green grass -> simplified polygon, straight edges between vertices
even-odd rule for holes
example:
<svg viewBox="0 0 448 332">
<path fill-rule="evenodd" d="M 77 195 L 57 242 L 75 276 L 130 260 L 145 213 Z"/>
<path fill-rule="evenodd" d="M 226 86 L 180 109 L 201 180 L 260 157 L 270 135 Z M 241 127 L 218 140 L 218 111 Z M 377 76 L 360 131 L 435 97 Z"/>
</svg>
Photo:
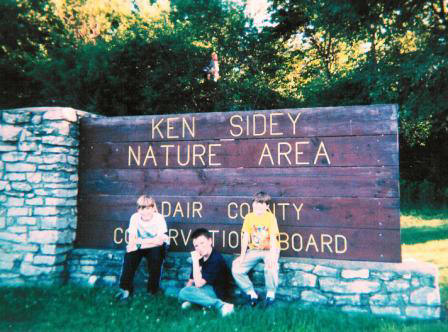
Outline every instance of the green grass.
<svg viewBox="0 0 448 332">
<path fill-rule="evenodd" d="M 57 288 L 0 288 L 0 330 L 23 331 L 174 331 L 214 331 L 218 332 L 255 331 L 420 331 L 448 330 L 448 324 L 441 322 L 406 322 L 364 315 L 346 314 L 335 310 L 314 308 L 303 309 L 295 305 L 281 306 L 267 310 L 246 308 L 239 308 L 232 316 L 221 318 L 216 312 L 197 309 L 181 311 L 179 305 L 175 299 L 162 296 L 150 297 L 138 293 L 131 302 L 122 304 L 114 301 L 112 288 L 98 288 L 94 289 L 71 286 L 64 286 Z"/>
<path fill-rule="evenodd" d="M 432 263 L 439 267 L 439 271 L 440 281 L 441 287 L 448 285 L 448 219 L 420 219 L 414 216 L 401 216 L 401 231 L 402 253 L 403 259 L 411 258 Z M 448 299 L 445 297 L 445 303 Z"/>
<path fill-rule="evenodd" d="M 413 258 L 435 264 L 439 269 L 439 282 L 442 306 L 447 310 L 448 308 L 448 210 L 438 210 L 432 211 L 428 208 L 414 210 L 409 210 L 402 212 L 401 219 L 401 231 L 402 253 L 403 259 Z M 448 325 L 444 328 L 448 331 Z"/>
<path fill-rule="evenodd" d="M 402 228 L 401 233 L 401 242 L 404 244 L 413 244 L 422 243 L 430 241 L 441 240 L 448 239 L 448 223 L 437 227 L 426 226 L 420 227 L 416 227 Z"/>
</svg>

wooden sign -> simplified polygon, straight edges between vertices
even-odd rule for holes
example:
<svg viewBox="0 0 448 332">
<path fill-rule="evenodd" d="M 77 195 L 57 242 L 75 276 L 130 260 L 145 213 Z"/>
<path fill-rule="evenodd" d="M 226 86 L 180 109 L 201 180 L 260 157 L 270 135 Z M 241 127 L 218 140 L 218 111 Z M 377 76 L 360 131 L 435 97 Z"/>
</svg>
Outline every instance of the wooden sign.
<svg viewBox="0 0 448 332">
<path fill-rule="evenodd" d="M 126 230 L 138 196 L 144 193 L 156 198 L 158 210 L 166 217 L 171 239 L 171 250 L 182 251 L 191 249 L 191 234 L 197 227 L 205 227 L 213 231 L 215 248 L 227 253 L 239 253 L 240 233 L 244 216 L 250 211 L 252 195 L 262 190 L 274 197 L 270 209 L 277 217 L 283 256 L 397 262 L 401 262 L 399 208 L 399 174 L 397 109 L 395 105 L 360 106 L 217 113 L 212 113 L 83 119 L 80 126 L 80 162 L 79 177 L 77 247 L 100 248 L 123 248 L 127 240 Z"/>
</svg>

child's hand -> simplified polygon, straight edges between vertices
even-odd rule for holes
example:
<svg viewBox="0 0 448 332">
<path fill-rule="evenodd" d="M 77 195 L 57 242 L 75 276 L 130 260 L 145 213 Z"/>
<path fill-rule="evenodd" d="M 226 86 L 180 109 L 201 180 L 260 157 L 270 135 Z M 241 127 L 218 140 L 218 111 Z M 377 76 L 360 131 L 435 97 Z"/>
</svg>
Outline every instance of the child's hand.
<svg viewBox="0 0 448 332">
<path fill-rule="evenodd" d="M 158 238 L 154 239 L 154 241 L 155 245 L 159 246 L 163 245 L 164 242 L 163 239 L 159 238 Z"/>
<path fill-rule="evenodd" d="M 193 285 L 194 282 L 193 279 L 189 279 L 186 284 L 186 287 L 194 286 Z"/>
<path fill-rule="evenodd" d="M 193 261 L 199 261 L 199 260 L 201 257 L 197 251 L 193 251 L 190 253 Z"/>
<path fill-rule="evenodd" d="M 137 249 L 137 246 L 134 244 L 128 244 L 126 247 L 126 252 L 129 252 L 127 253 L 134 251 L 138 250 Z"/>
</svg>

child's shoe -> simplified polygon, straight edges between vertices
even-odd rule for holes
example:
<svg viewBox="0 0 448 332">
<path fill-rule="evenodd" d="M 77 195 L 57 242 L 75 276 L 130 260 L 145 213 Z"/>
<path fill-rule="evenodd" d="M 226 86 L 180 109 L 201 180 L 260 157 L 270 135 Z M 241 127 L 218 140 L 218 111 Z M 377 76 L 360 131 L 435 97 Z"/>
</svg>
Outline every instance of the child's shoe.
<svg viewBox="0 0 448 332">
<path fill-rule="evenodd" d="M 130 292 L 127 290 L 121 289 L 121 287 L 115 296 L 116 300 L 123 302 L 129 299 L 130 297 Z"/>
<path fill-rule="evenodd" d="M 224 317 L 233 313 L 234 309 L 234 305 L 229 303 L 224 303 L 220 310 L 221 312 L 222 317 Z"/>
<path fill-rule="evenodd" d="M 264 302 L 264 308 L 268 308 L 270 307 L 274 304 L 275 300 L 275 298 L 270 297 L 266 297 L 265 301 Z"/>
<path fill-rule="evenodd" d="M 188 309 L 192 306 L 191 302 L 186 301 L 182 303 L 181 308 L 181 309 L 186 310 L 184 309 Z"/>
<path fill-rule="evenodd" d="M 251 306 L 251 307 L 255 307 L 258 303 L 259 299 L 257 297 L 253 297 L 248 294 L 244 293 L 243 292 L 243 297 L 245 301 L 244 303 Z"/>
<path fill-rule="evenodd" d="M 249 303 L 251 307 L 255 307 L 258 304 L 259 300 L 258 298 L 250 297 Z"/>
</svg>

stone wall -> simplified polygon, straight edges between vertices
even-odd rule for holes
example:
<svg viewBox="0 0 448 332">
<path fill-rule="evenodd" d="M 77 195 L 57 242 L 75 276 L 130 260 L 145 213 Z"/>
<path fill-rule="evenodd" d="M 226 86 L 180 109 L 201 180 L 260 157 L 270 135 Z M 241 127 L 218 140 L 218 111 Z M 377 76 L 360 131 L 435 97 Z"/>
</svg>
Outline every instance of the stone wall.
<svg viewBox="0 0 448 332">
<path fill-rule="evenodd" d="M 75 236 L 78 177 L 78 122 L 81 117 L 94 115 L 69 108 L 24 108 L 26 109 L 0 110 L 0 285 L 19 285 L 39 281 L 40 284 L 60 282 L 64 280 L 65 263 L 68 251 L 72 249 L 72 243 Z"/>
<path fill-rule="evenodd" d="M 348 261 L 336 261 L 317 259 L 280 258 L 280 283 L 276 298 L 286 301 L 292 301 L 305 304 L 337 307 L 344 311 L 369 313 L 381 316 L 389 316 L 405 319 L 439 319 L 441 314 L 440 293 L 438 285 L 438 268 L 431 264 L 420 262 L 386 263 Z M 71 253 L 69 260 L 70 282 L 89 286 L 106 285 L 118 287 L 122 261 L 124 254 L 122 250 L 75 249 Z M 191 260 L 188 253 L 169 253 L 164 265 L 161 286 L 167 295 L 175 296 L 189 277 L 191 269 Z M 264 293 L 264 283 L 263 264 L 259 263 L 255 268 L 252 277 L 259 295 Z M 143 292 L 147 275 L 146 264 L 142 263 L 135 281 L 136 286 Z M 233 256 L 225 255 L 230 267 Z M 238 290 L 235 289 L 234 299 L 238 299 Z"/>
</svg>

